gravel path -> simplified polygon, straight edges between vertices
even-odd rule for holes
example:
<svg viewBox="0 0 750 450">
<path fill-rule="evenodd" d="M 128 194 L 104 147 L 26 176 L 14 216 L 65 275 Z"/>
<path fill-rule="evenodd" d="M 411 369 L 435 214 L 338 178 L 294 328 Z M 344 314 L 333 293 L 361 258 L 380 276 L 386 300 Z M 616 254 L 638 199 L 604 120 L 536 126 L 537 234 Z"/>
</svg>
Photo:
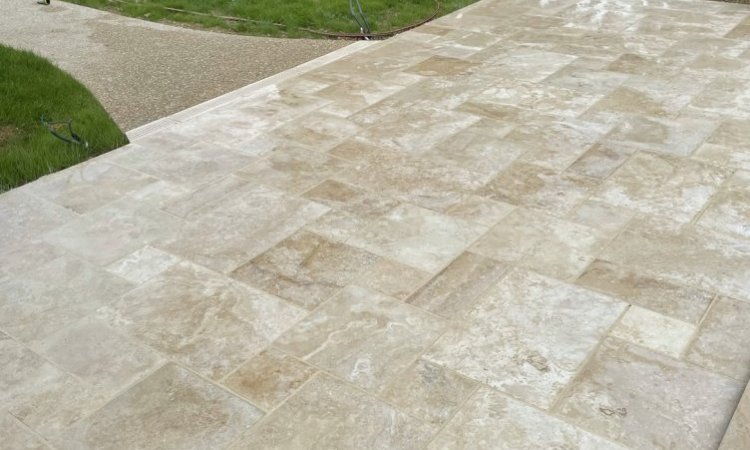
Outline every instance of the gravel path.
<svg viewBox="0 0 750 450">
<path fill-rule="evenodd" d="M 262 38 L 194 30 L 138 20 L 58 1 L 49 6 L 37 5 L 34 0 L 0 0 L 0 43 L 34 51 L 50 59 L 88 86 L 124 130 L 129 130 L 300 64 L 347 45 L 342 41 Z"/>
</svg>

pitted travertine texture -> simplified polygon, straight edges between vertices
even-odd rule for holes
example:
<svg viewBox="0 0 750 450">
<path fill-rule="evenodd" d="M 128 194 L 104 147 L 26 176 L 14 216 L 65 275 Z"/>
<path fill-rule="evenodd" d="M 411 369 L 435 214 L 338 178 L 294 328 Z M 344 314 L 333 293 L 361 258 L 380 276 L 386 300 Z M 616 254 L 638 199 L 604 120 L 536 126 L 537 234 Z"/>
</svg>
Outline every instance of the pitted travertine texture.
<svg viewBox="0 0 750 450">
<path fill-rule="evenodd" d="M 485 0 L 425 26 L 239 96 L 221 106 L 147 129 L 131 145 L 0 196 L 0 433 L 11 446 L 67 448 L 490 449 L 681 449 L 750 448 L 748 398 L 736 409 L 750 374 L 750 45 L 750 6 L 715 2 L 667 0 L 656 3 L 627 0 Z"/>
</svg>

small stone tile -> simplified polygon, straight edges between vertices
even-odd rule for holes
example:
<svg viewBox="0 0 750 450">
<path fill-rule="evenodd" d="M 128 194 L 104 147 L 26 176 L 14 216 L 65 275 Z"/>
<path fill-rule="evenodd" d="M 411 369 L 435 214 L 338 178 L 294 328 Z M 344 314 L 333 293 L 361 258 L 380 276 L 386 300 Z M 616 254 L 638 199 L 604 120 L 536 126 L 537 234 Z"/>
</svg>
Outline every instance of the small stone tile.
<svg viewBox="0 0 750 450">
<path fill-rule="evenodd" d="M 746 120 L 750 119 L 750 84 L 750 80 L 741 80 L 722 77 L 717 78 L 710 82 L 700 94 L 694 97 L 690 104 L 689 108 L 694 111 L 719 115 L 731 119 L 739 119 Z"/>
<path fill-rule="evenodd" d="M 330 241 L 313 233 L 305 231 L 299 231 L 269 250 L 232 272 L 232 277 L 295 303 L 307 309 L 313 309 L 336 293 L 342 288 L 357 278 L 358 274 L 366 270 L 376 262 L 378 257 L 368 252 L 340 243 Z"/>
<path fill-rule="evenodd" d="M 750 385 L 746 388 L 723 437 L 718 450 L 732 450 L 746 448 L 750 447 L 750 394 Z"/>
<path fill-rule="evenodd" d="M 9 413 L 0 412 L 0 436 L 3 436 L 3 448 L 10 450 L 49 450 L 50 448 L 41 438 L 37 436 L 28 428 Z"/>
<path fill-rule="evenodd" d="M 43 178 L 28 188 L 35 194 L 76 212 L 83 213 L 93 210 L 113 201 L 120 199 L 129 192 L 135 191 L 158 180 L 145 174 L 131 170 L 99 160 L 89 161 Z"/>
<path fill-rule="evenodd" d="M 92 318 L 85 318 L 34 344 L 34 349 L 61 368 L 81 379 L 96 389 L 113 394 L 141 378 L 160 365 L 162 359 L 149 349 L 120 335 L 100 321 Z"/>
<path fill-rule="evenodd" d="M 531 269 L 550 276 L 565 278 L 576 277 L 597 255 L 603 248 L 607 238 L 606 233 L 586 226 L 556 218 L 537 211 L 518 208 L 489 231 L 470 248 L 472 252 L 504 262 L 520 264 Z"/>
<path fill-rule="evenodd" d="M 70 429 L 61 444 L 65 449 L 110 449 L 157 448 L 168 449 L 197 448 L 207 449 L 223 447 L 229 444 L 263 416 L 262 411 L 180 367 L 173 364 L 168 364 L 149 377 Z"/>
<path fill-rule="evenodd" d="M 58 248 L 41 241 L 35 240 L 23 240 L 14 245 L 2 246 L 3 252 L 3 258 L 0 258 L 0 285 L 6 281 L 19 277 L 30 271 L 37 269 L 41 266 L 63 255 L 63 251 Z"/>
<path fill-rule="evenodd" d="M 150 163 L 139 169 L 144 172 L 163 180 L 176 184 L 198 188 L 217 181 L 229 175 L 239 167 L 243 167 L 253 162 L 255 158 L 216 144 L 198 143 L 172 151 L 166 156 Z"/>
<path fill-rule="evenodd" d="M 520 82 L 514 78 L 499 78 L 491 75 L 490 87 L 470 99 L 459 109 L 463 111 L 484 116 L 488 118 L 505 122 L 511 119 L 518 123 L 539 122 L 539 114 L 545 114 L 544 123 L 536 123 L 532 125 L 539 129 L 549 126 L 555 126 L 564 131 L 564 126 L 551 123 L 550 118 L 555 122 L 573 120 L 592 106 L 602 95 L 594 93 L 584 93 L 577 91 L 540 83 Z M 598 128 L 593 124 L 586 125 L 592 130 Z M 521 120 L 524 116 L 528 120 Z M 554 136 L 553 132 L 548 136 Z M 493 68 L 490 73 L 494 72 Z"/>
<path fill-rule="evenodd" d="M 328 114 L 316 111 L 288 123 L 274 130 L 274 134 L 291 142 L 299 143 L 316 151 L 321 152 L 325 152 L 334 147 L 339 143 L 360 131 L 361 127 L 352 121 Z"/>
<path fill-rule="evenodd" d="M 468 396 L 476 389 L 478 383 L 464 378 L 441 367 L 419 359 L 397 379 L 386 388 L 382 395 L 385 400 L 395 405 L 403 411 L 428 423 L 436 425 L 441 425 L 448 422 Z"/>
<path fill-rule="evenodd" d="M 230 176 L 193 191 L 183 192 L 162 202 L 157 207 L 171 214 L 184 218 L 190 218 L 193 213 L 238 189 L 248 186 L 252 182 L 235 176 Z M 146 197 L 145 201 L 150 204 L 152 199 Z"/>
<path fill-rule="evenodd" d="M 509 271 L 507 265 L 491 259 L 466 251 L 424 286 L 408 298 L 407 302 L 436 314 L 453 320 L 471 310 L 478 298 L 486 289 L 495 284 Z"/>
<path fill-rule="evenodd" d="M 690 342 L 697 327 L 693 325 L 632 305 L 612 330 L 611 335 L 618 338 L 667 355 L 675 358 L 679 358 Z"/>
<path fill-rule="evenodd" d="M 634 221 L 609 245 L 601 255 L 601 259 L 611 262 L 621 267 L 636 268 L 641 272 L 656 274 L 678 285 L 694 287 L 727 295 L 731 297 L 743 299 L 750 298 L 750 251 L 750 242 L 730 236 L 691 226 L 685 226 L 680 229 L 674 229 L 647 221 Z"/>
<path fill-rule="evenodd" d="M 411 205 L 401 205 L 385 216 L 375 221 L 372 226 L 355 234 L 349 242 L 350 244 L 427 272 L 437 271 L 448 263 L 468 246 L 487 229 L 483 226 L 450 217 Z"/>
<path fill-rule="evenodd" d="M 635 148 L 630 147 L 621 143 L 606 141 L 595 144 L 568 168 L 567 172 L 573 173 L 584 176 L 600 179 L 606 179 L 636 151 Z"/>
<path fill-rule="evenodd" d="M 750 329 L 748 329 L 746 319 L 750 313 L 750 303 L 725 297 L 718 297 L 701 324 L 695 339 L 688 350 L 685 359 L 712 371 L 728 376 L 745 383 L 750 379 L 750 356 L 747 351 L 750 341 Z"/>
<path fill-rule="evenodd" d="M 722 232 L 742 238 L 750 238 L 750 171 L 736 171 L 725 183 L 722 187 L 712 198 L 707 208 L 701 215 L 698 224 L 709 229 Z"/>
<path fill-rule="evenodd" d="M 684 117 L 675 120 L 638 116 L 627 116 L 618 122 L 606 139 L 625 147 L 630 147 L 669 155 L 682 156 L 690 156 L 712 133 L 716 127 L 716 122 L 711 120 L 701 120 Z"/>
<path fill-rule="evenodd" d="M 435 429 L 352 387 L 325 374 L 317 374 L 294 395 L 260 424 L 240 439 L 230 448 L 235 450 L 252 448 L 279 449 L 306 449 L 313 445 L 320 448 L 375 448 L 408 450 L 426 445 L 433 436 Z"/>
<path fill-rule="evenodd" d="M 595 260 L 586 270 L 575 283 L 582 286 L 605 293 L 629 303 L 634 304 L 687 323 L 698 324 L 715 295 L 710 292 L 691 287 L 681 286 L 657 276 L 647 274 L 634 269 L 625 268 L 607 261 Z"/>
<path fill-rule="evenodd" d="M 562 171 L 571 165 L 609 130 L 609 126 L 569 119 L 569 120 L 557 122 L 541 121 L 534 123 L 529 123 L 515 129 L 504 138 L 506 140 L 522 147 L 526 150 L 519 160 L 551 169 L 557 171 Z"/>
<path fill-rule="evenodd" d="M 42 264 L 37 268 L 17 277 L 10 278 L 7 282 L 0 284 L 0 328 L 24 342 L 39 340 L 87 315 L 133 288 L 132 284 L 120 278 L 77 258 L 65 255 Z"/>
<path fill-rule="evenodd" d="M 590 108 L 581 118 L 585 120 L 598 121 L 609 121 L 628 114 L 635 116 L 646 116 L 658 118 L 665 118 L 676 117 L 680 112 L 690 101 L 692 97 L 690 93 L 684 91 L 677 93 L 670 90 L 670 86 L 665 83 L 652 82 L 642 83 L 624 84 L 605 96 Z M 610 70 L 620 71 L 610 67 Z"/>
<path fill-rule="evenodd" d="M 417 74 L 423 76 L 442 76 L 449 77 L 464 74 L 477 64 L 475 64 L 462 59 L 439 56 L 434 56 L 416 64 L 405 72 Z"/>
<path fill-rule="evenodd" d="M 635 215 L 633 212 L 626 209 L 595 201 L 586 201 L 579 206 L 569 215 L 569 219 L 574 222 L 594 228 L 597 228 L 613 236 L 624 228 Z"/>
<path fill-rule="evenodd" d="M 292 306 L 273 296 L 188 262 L 181 262 L 100 310 L 100 315 L 114 328 L 136 338 L 204 375 L 213 379 L 219 379 L 248 359 L 263 350 L 274 339 L 305 315 L 303 310 Z"/>
<path fill-rule="evenodd" d="M 498 60 L 493 72 L 494 75 L 514 80 L 518 79 L 535 82 L 541 81 L 561 68 L 575 60 L 575 56 L 535 50 L 531 49 L 522 48 L 513 51 L 508 55 Z"/>
<path fill-rule="evenodd" d="M 330 211 L 315 221 L 307 225 L 307 228 L 323 236 L 335 241 L 346 241 L 352 234 L 368 225 L 373 220 L 390 211 L 398 205 L 398 201 L 372 194 L 360 188 L 332 180 L 327 180 L 302 195 L 309 200 L 331 207 Z"/>
<path fill-rule="evenodd" d="M 313 187 L 325 179 L 347 168 L 347 162 L 328 154 L 301 148 L 290 148 L 278 149 L 266 157 L 236 172 L 237 176 L 253 180 L 260 180 L 264 183 L 292 193 L 301 193 Z"/>
<path fill-rule="evenodd" d="M 273 348 L 271 348 L 262 352 L 243 365 L 229 376 L 223 383 L 226 387 L 267 411 L 273 409 L 295 392 L 316 373 L 316 369 L 300 361 Z"/>
<path fill-rule="evenodd" d="M 481 388 L 441 432 L 428 448 L 433 450 L 442 449 L 464 449 L 468 448 L 488 450 L 525 450 L 561 448 L 574 448 L 584 450 L 624 450 L 624 448 L 527 405 L 487 388 Z"/>
<path fill-rule="evenodd" d="M 307 223 L 316 219 L 328 211 L 328 207 L 296 197 L 292 197 L 281 191 L 269 187 L 254 185 L 248 185 L 234 191 L 218 200 L 193 213 L 192 220 L 186 223 L 176 232 L 170 233 L 157 242 L 157 246 L 173 254 L 222 272 L 229 272 L 272 247 L 302 227 Z"/>
<path fill-rule="evenodd" d="M 716 448 L 742 391 L 742 386 L 735 381 L 618 340 L 608 338 L 574 382 L 570 391 L 558 409 L 570 422 L 636 449 L 671 448 Z"/>
<path fill-rule="evenodd" d="M 361 286 L 378 291 L 400 300 L 404 300 L 420 286 L 430 279 L 431 275 L 428 273 L 400 263 L 384 258 L 379 258 L 376 262 L 363 273 L 356 283 Z"/>
<path fill-rule="evenodd" d="M 461 219 L 478 223 L 487 226 L 492 226 L 496 224 L 513 210 L 515 206 L 505 203 L 496 201 L 476 195 L 470 195 L 458 203 L 450 207 L 443 212 L 446 214 Z"/>
<path fill-rule="evenodd" d="M 642 153 L 638 153 L 630 158 L 617 172 L 604 182 L 594 196 L 596 200 L 648 214 L 665 216 L 676 221 L 687 222 L 700 212 L 728 175 L 727 171 L 687 160 Z"/>
<path fill-rule="evenodd" d="M 750 140 L 750 121 L 746 120 L 725 120 L 718 127 L 712 135 L 707 139 L 706 143 L 696 151 L 693 157 L 707 162 L 711 164 L 736 168 L 750 170 L 750 151 L 745 144 Z"/>
<path fill-rule="evenodd" d="M 51 202 L 34 197 L 23 189 L 19 188 L 0 195 L 0 246 L 5 249 L 17 245 L 22 240 L 29 240 L 37 237 L 41 234 L 74 220 L 80 216 L 73 212 Z"/>
<path fill-rule="evenodd" d="M 449 368 L 544 409 L 550 409 L 556 398 L 627 306 L 611 298 L 529 272 L 515 270 L 485 293 L 466 316 L 465 320 L 438 340 L 423 357 L 429 361 Z"/>
<path fill-rule="evenodd" d="M 278 339 L 274 345 L 281 350 L 328 371 L 350 382 L 369 390 L 378 391 L 388 384 L 436 339 L 442 331 L 445 325 L 441 320 L 421 310 L 374 291 L 356 286 L 346 288 L 311 314 Z"/>
<path fill-rule="evenodd" d="M 101 208 L 44 235 L 44 240 L 49 243 L 66 249 L 90 261 L 100 265 L 107 265 L 159 239 L 172 235 L 181 226 L 181 221 L 175 217 L 147 206 L 137 204 L 132 199 L 124 199 Z"/>
<path fill-rule="evenodd" d="M 160 274 L 174 265 L 179 262 L 179 258 L 163 251 L 150 246 L 146 246 L 123 258 L 111 264 L 107 267 L 107 271 L 111 273 L 119 276 L 135 284 L 141 284 Z"/>
</svg>

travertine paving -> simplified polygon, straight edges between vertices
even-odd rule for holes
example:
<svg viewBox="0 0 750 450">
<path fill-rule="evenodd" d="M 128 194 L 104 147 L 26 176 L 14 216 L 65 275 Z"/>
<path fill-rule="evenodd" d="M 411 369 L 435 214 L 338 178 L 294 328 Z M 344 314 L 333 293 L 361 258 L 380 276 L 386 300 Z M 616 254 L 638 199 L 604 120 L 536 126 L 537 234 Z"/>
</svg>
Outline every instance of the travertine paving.
<svg viewBox="0 0 750 450">
<path fill-rule="evenodd" d="M 750 365 L 750 6 L 693 0 L 485 0 L 428 25 L 327 62 L 138 131 L 131 145 L 0 196 L 0 447 L 79 449 L 266 449 L 710 449 L 750 449 L 750 399 L 745 394 Z"/>
</svg>

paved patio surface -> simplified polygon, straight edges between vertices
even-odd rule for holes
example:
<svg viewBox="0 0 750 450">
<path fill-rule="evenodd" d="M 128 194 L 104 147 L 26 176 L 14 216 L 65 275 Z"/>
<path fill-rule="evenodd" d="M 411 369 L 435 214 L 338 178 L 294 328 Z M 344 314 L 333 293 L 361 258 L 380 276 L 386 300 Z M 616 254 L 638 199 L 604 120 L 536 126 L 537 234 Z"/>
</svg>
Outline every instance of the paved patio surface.
<svg viewBox="0 0 750 450">
<path fill-rule="evenodd" d="M 659 1 L 485 0 L 427 26 L 277 82 L 249 89 L 140 131 L 131 145 L 0 196 L 0 434 L 11 448 L 107 449 L 111 448 L 522 449 L 717 449 L 750 375 L 750 7 L 726 3 L 677 0 Z M 748 449 L 748 401 L 743 402 L 723 449 Z"/>
<path fill-rule="evenodd" d="M 55 0 L 50 6 L 39 5 L 36 0 L 0 0 L 0 43 L 33 51 L 49 59 L 88 86 L 124 132 L 298 65 L 347 45 L 346 41 L 265 38 L 195 30 L 139 20 Z"/>
</svg>

